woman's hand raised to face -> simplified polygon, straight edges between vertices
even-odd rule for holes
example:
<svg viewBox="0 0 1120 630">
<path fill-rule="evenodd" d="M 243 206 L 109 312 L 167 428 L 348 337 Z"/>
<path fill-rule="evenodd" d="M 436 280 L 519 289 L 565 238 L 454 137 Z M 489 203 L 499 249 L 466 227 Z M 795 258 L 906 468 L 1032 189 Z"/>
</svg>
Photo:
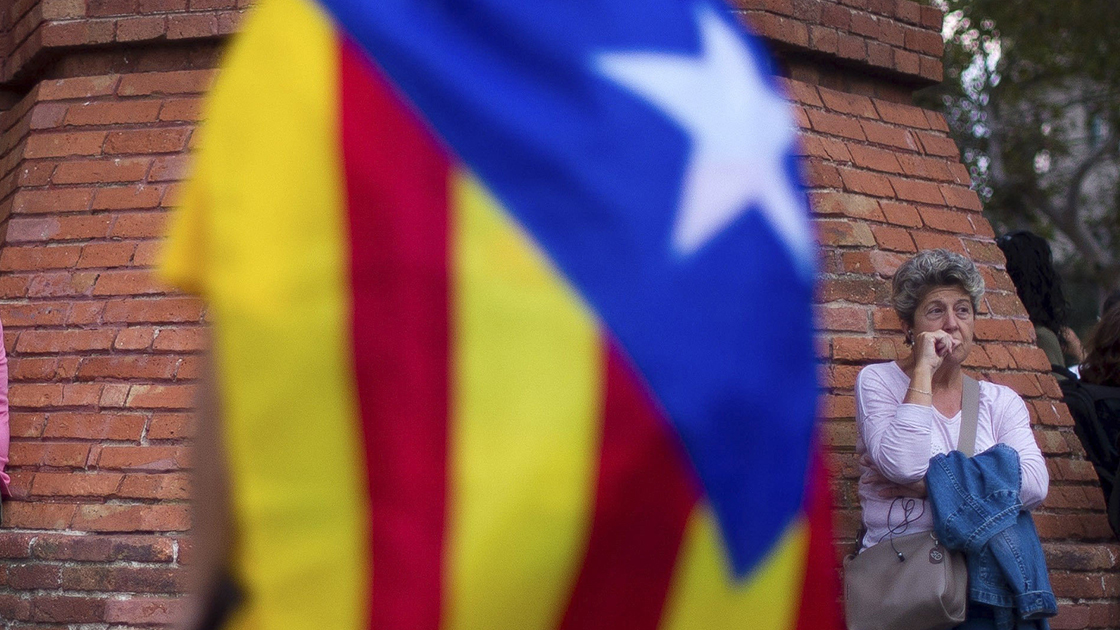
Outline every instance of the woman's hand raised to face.
<svg viewBox="0 0 1120 630">
<path fill-rule="evenodd" d="M 941 365 L 945 357 L 952 353 L 962 342 L 955 339 L 948 333 L 941 330 L 917 333 L 914 344 L 916 359 L 916 366 L 928 368 L 931 373 L 937 370 Z"/>
</svg>

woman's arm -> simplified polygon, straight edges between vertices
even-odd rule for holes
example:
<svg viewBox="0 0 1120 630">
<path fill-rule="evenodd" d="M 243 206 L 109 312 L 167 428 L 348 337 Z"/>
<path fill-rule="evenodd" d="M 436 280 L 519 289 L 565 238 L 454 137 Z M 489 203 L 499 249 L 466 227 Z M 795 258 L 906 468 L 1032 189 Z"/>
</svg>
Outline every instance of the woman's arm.
<svg viewBox="0 0 1120 630">
<path fill-rule="evenodd" d="M 1040 505 L 1047 496 L 1049 480 L 1045 459 L 1038 446 L 1030 425 L 1030 415 L 1024 402 L 1015 392 L 1007 388 L 1000 387 L 993 406 L 993 428 L 996 442 L 1005 444 L 1015 449 L 1019 453 L 1022 480 L 1020 494 L 1024 509 L 1030 510 Z"/>
<path fill-rule="evenodd" d="M 862 437 L 867 450 L 866 454 L 880 473 L 891 482 L 904 485 L 920 481 L 926 472 L 930 456 L 932 433 L 932 407 L 926 405 L 902 403 L 874 373 L 865 370 L 860 372 L 856 383 L 857 429 Z"/>
</svg>

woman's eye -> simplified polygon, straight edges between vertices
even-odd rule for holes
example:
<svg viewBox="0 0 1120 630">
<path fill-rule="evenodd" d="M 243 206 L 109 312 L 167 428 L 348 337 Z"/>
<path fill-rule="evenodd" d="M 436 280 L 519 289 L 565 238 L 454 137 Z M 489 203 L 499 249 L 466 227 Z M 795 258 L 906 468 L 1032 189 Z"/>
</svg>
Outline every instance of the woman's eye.
<svg viewBox="0 0 1120 630">
<path fill-rule="evenodd" d="M 927 310 L 927 314 L 934 317 L 939 316 L 943 314 L 943 309 L 939 307 L 934 307 Z"/>
</svg>

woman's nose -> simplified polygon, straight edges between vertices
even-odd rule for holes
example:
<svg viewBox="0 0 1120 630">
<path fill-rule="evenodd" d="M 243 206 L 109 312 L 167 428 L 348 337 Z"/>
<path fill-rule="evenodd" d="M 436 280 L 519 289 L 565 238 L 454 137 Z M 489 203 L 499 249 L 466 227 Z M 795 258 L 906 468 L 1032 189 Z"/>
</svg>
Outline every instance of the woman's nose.
<svg viewBox="0 0 1120 630">
<path fill-rule="evenodd" d="M 943 323 L 943 330 L 947 331 L 947 332 L 956 330 L 959 326 L 959 322 L 957 318 L 953 312 L 949 312 L 946 317 Z"/>
</svg>

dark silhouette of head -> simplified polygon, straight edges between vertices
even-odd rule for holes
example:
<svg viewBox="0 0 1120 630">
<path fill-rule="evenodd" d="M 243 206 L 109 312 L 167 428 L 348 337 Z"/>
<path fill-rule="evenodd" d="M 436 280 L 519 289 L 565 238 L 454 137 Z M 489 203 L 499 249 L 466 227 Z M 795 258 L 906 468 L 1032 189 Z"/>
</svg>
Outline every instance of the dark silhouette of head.
<svg viewBox="0 0 1120 630">
<path fill-rule="evenodd" d="M 1052 253 L 1047 241 L 1041 237 L 1028 231 L 1017 231 L 997 238 L 997 244 L 1004 253 L 1007 260 L 1006 269 L 1027 312 L 1032 323 L 1048 328 L 1061 338 L 1060 330 L 1067 325 L 1067 305 L 1062 289 L 1061 280 L 1053 265 Z"/>
<path fill-rule="evenodd" d="M 1081 370 L 1081 378 L 1086 382 L 1120 387 L 1120 308 L 1114 306 L 1105 312 L 1091 335 L 1087 345 L 1087 355 Z"/>
</svg>

